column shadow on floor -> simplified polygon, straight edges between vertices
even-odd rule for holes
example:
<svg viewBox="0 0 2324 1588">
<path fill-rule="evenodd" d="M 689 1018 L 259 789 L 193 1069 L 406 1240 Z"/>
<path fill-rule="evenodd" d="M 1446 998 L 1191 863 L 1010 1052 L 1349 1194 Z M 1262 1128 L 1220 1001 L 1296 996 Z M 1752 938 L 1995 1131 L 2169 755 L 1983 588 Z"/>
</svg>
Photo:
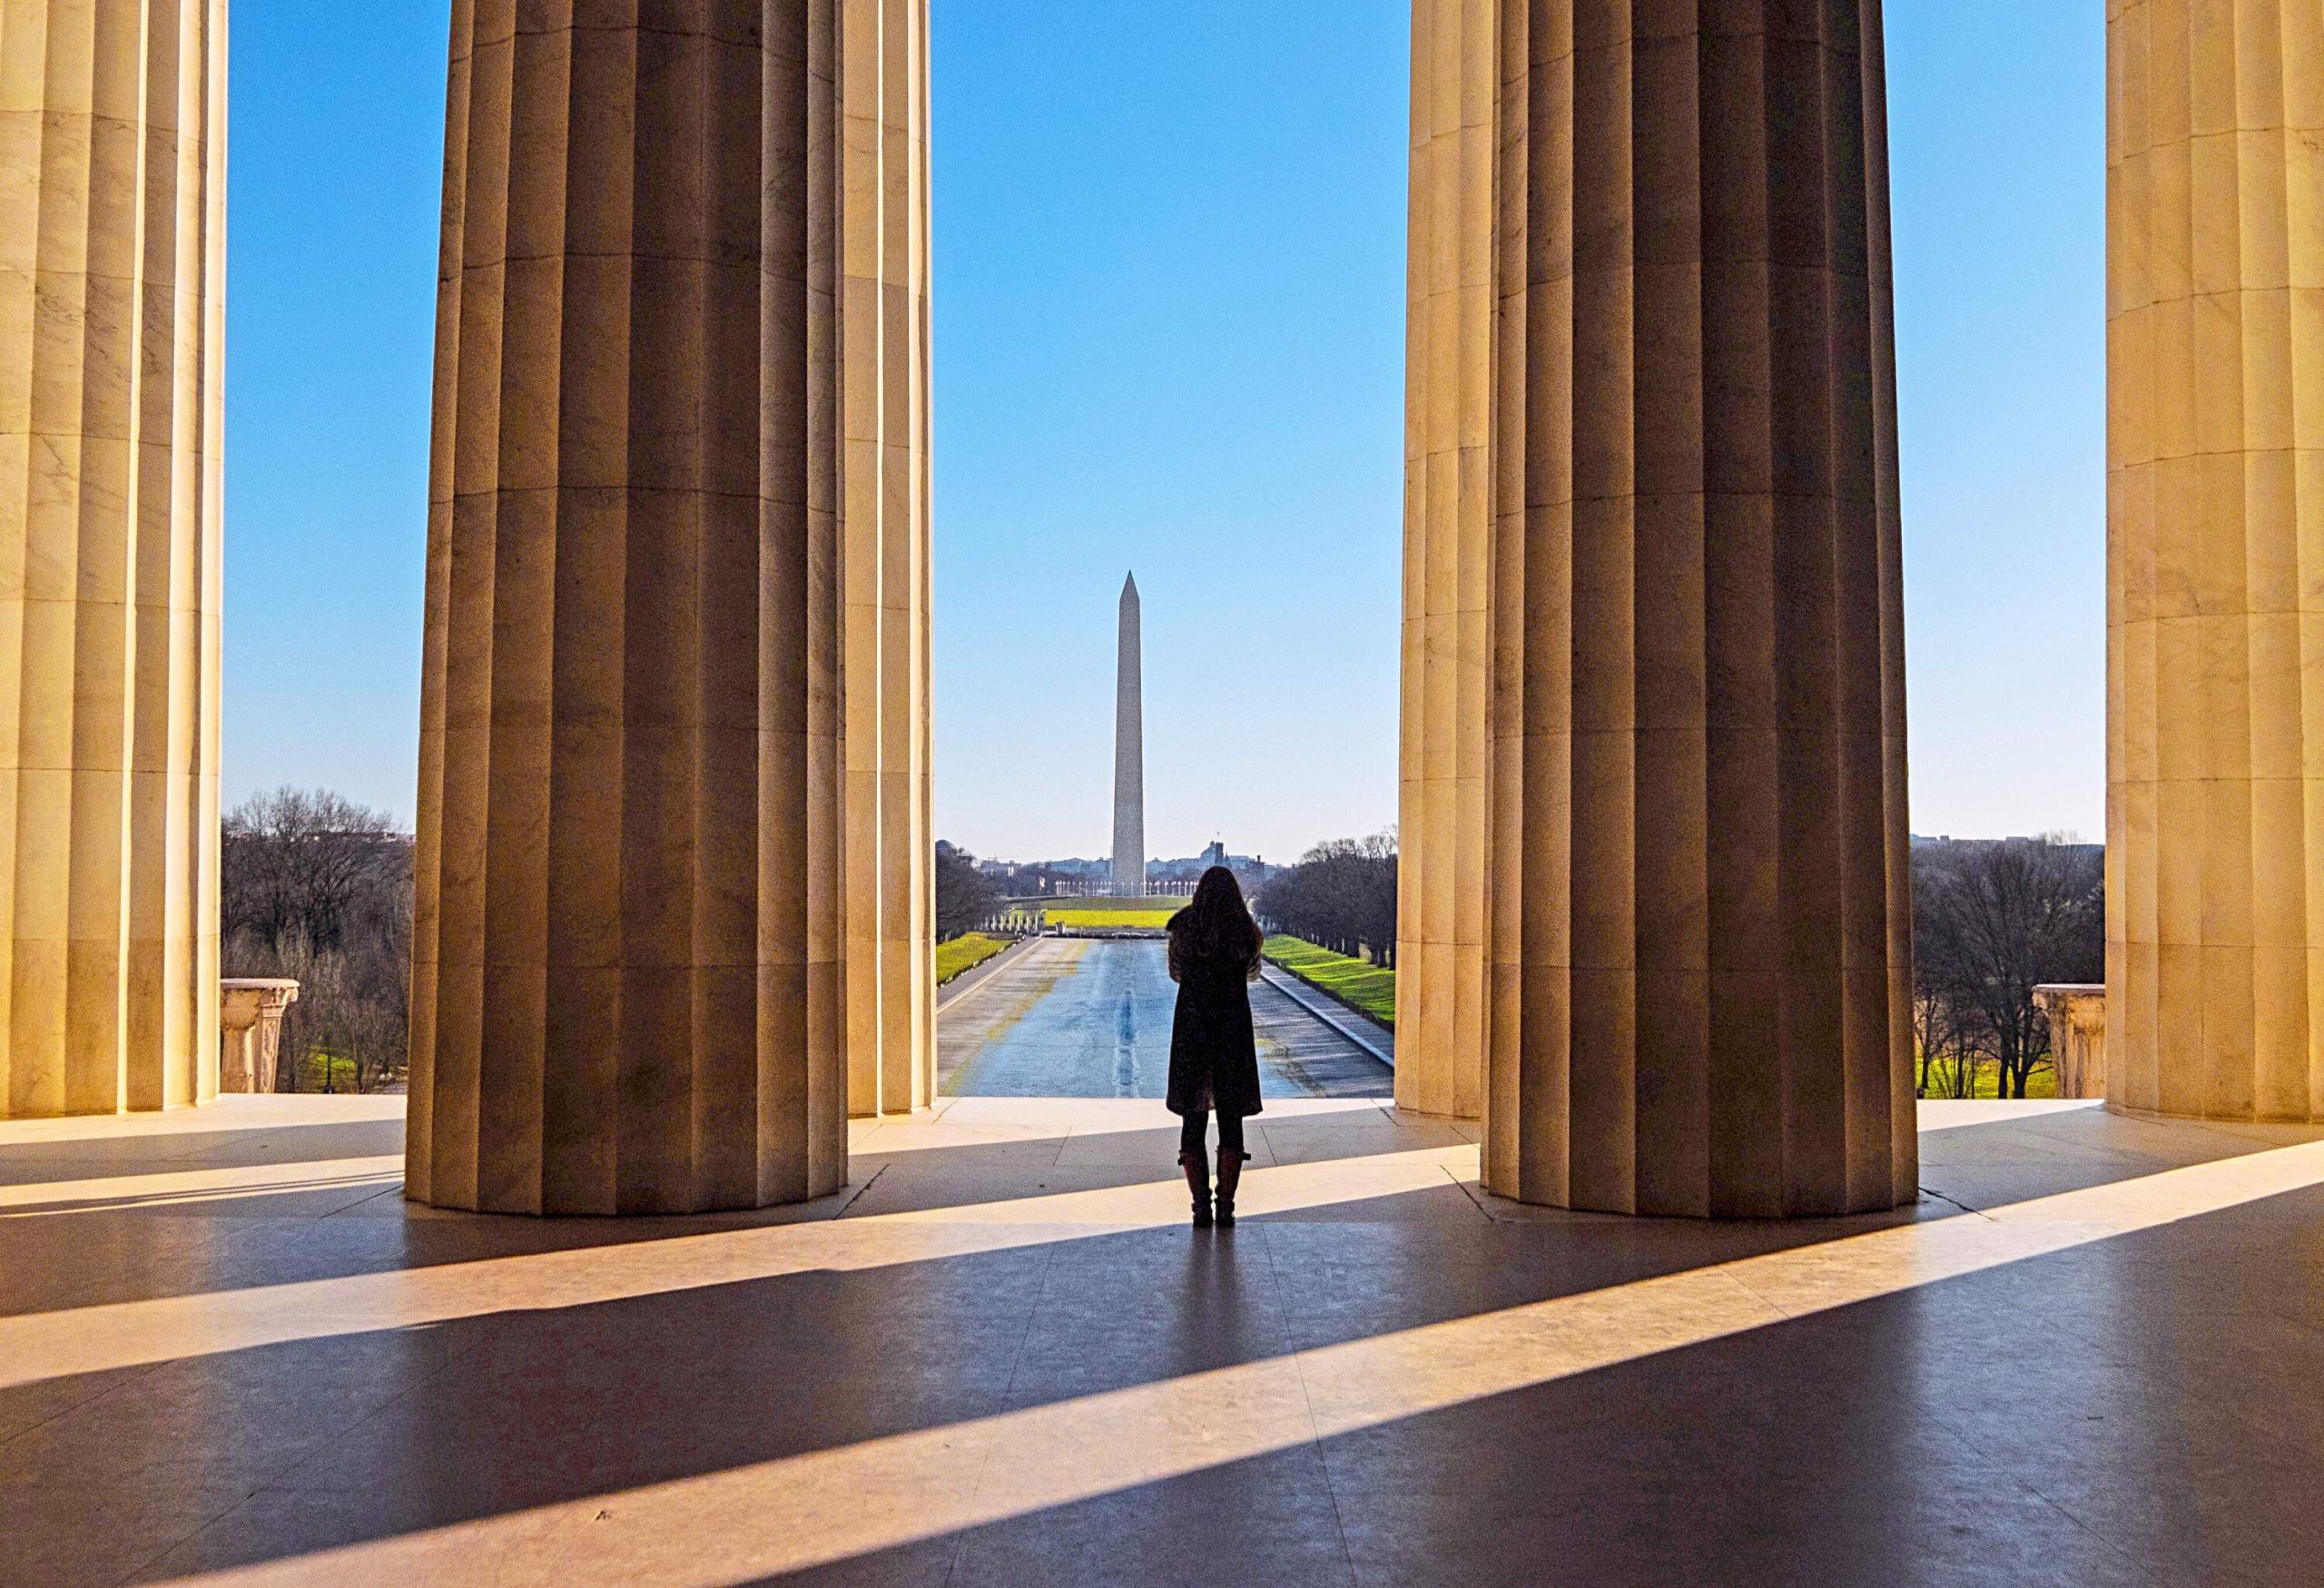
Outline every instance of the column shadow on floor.
<svg viewBox="0 0 2324 1588">
<path fill-rule="evenodd" d="M 1895 1218 L 1768 1225 L 1643 1221 L 1517 1209 L 1452 1186 L 1256 1219 L 1226 1237 L 1158 1227 L 868 1268 L 802 1274 L 217 1353 L 73 1381 L 48 1380 L 0 1395 L 0 1546 L 37 1580 L 113 1580 L 151 1562 L 154 1573 L 271 1558 L 684 1478 L 1525 1305 L 1880 1228 Z M 1918 1370 L 1960 1330 L 1964 1358 L 2043 1359 L 2083 1348 L 2089 1288 L 2041 1278 L 2150 1247 L 2203 1275 L 2220 1261 L 2193 1224 L 1866 1304 L 1904 1320 L 1887 1366 L 1877 1351 L 1838 1359 L 1843 1388 Z M 249 1284 L 408 1267 L 440 1231 L 438 1262 L 601 1245 L 610 1250 L 677 1234 L 749 1226 L 734 1218 L 575 1226 L 506 1218 L 380 1220 L 412 1244 L 302 1255 L 251 1244 L 222 1270 Z M 1946 1158 L 1993 1173 L 2046 1150 L 2091 1184 L 2272 1144 L 2226 1133 L 2122 1137 L 2112 1123 L 1947 1132 Z M 1526 1426 L 1587 1425 L 1573 1380 L 1504 1399 L 1524 1414 L 1498 1423 L 1484 1406 L 1414 1421 L 1413 1431 L 1468 1428 L 1480 1456 L 1529 1461 Z M 1998 1352 L 1945 1297 L 2011 1294 L 2026 1327 Z M 1029 1150 L 1024 1143 L 922 1149 L 931 1165 L 989 1170 Z M 1717 1365 L 1765 1336 L 1821 1340 L 1829 1325 L 1812 1320 L 1669 1356 Z M 178 1463 L 191 1436 L 202 1458 L 172 1492 L 124 1475 Z M 195 1267 L 162 1265 L 142 1294 L 199 1294 Z M 1089 1501 L 1095 1539 L 1114 1536 L 1126 1499 Z M 1895 1218 L 1953 1216 L 1955 1205 L 1935 1198 Z M 1174 1483 L 1206 1494 L 1226 1481 L 1208 1472 Z M 133 1263 L 110 1276 L 113 1293 L 140 1281 Z M 1074 1535 L 1078 1505 L 1046 1523 Z M 70 1217 L 23 1223 L 67 1230 L 85 1220 Z M 1285 1119 L 1286 1149 L 1315 1145 Z"/>
<path fill-rule="evenodd" d="M 247 1190 L 82 1192 L 78 1166 L 48 1195 L 0 1206 L 0 1317 L 55 1310 L 682 1238 L 905 1210 L 921 1211 L 1169 1181 L 1177 1174 L 1175 1129 L 1044 1134 L 1015 1139 L 853 1154 L 851 1185 L 839 1195 L 800 1206 L 684 1218 L 555 1219 L 448 1214 L 404 1203 L 398 1181 L 315 1173 Z M 399 1120 L 338 1126 L 267 1127 L 203 1135 L 202 1148 L 179 1152 L 191 1135 L 125 1139 L 153 1142 L 168 1155 L 141 1163 L 153 1175 L 281 1162 L 326 1171 L 331 1160 L 393 1156 L 403 1149 Z M 1463 1144 L 1462 1127 L 1367 1107 L 1327 1115 L 1261 1117 L 1249 1132 L 1256 1166 L 1315 1163 Z M 16 1169 L 25 1144 L 0 1145 L 0 1184 L 44 1191 L 50 1180 Z M 134 1179 L 142 1160 L 123 1151 L 102 1171 L 111 1179 Z"/>
<path fill-rule="evenodd" d="M 2314 1581 L 2324 1534 L 2324 1335 L 2315 1317 L 2324 1192 L 2305 1191 L 2010 1265 L 1343 1435 L 762 1581 L 763 1584 L 1205 1583 L 1532 1585 L 2005 1584 L 2010 1588 L 2254 1588 Z M 1290 1327 L 1300 1346 L 1344 1333 L 1334 1307 Z"/>
</svg>

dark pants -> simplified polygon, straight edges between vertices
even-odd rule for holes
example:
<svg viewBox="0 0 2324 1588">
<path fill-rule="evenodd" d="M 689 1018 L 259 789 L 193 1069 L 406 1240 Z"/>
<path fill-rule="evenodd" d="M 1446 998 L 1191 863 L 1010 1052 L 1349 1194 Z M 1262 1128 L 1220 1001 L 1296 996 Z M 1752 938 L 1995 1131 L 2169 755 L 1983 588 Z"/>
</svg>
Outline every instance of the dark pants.
<svg viewBox="0 0 2324 1588">
<path fill-rule="evenodd" d="M 1180 1149 L 1183 1155 L 1206 1157 L 1206 1140 L 1210 1117 L 1209 1110 L 1200 1110 L 1183 1116 Z M 1222 1151 L 1232 1151 L 1239 1157 L 1245 1156 L 1243 1117 L 1221 1113 L 1219 1117 L 1219 1144 Z"/>
</svg>

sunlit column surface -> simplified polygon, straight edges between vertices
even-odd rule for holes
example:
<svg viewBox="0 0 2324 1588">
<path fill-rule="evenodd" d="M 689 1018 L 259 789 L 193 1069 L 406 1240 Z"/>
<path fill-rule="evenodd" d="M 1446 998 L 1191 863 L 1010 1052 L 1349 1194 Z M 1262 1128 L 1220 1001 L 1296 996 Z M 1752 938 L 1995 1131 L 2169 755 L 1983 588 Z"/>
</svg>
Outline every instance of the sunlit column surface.
<svg viewBox="0 0 2324 1588">
<path fill-rule="evenodd" d="M 1801 1215 L 1886 1207 L 1915 1196 L 1900 587 L 1883 64 L 1878 0 L 1806 7 L 1739 0 L 1713 25 L 1692 10 L 1549 0 L 1498 7 L 1433 0 L 1418 24 L 1414 229 L 1414 457 L 1406 646 L 1406 843 L 1421 851 L 1404 897 L 1405 978 L 1423 1056 L 1443 1041 L 1461 1063 L 1461 910 L 1481 907 L 1490 981 L 1482 1023 L 1487 1184 L 1526 1201 L 1666 1214 Z M 1492 183 L 1491 316 L 1471 302 L 1480 187 Z M 1458 869 L 1465 822 L 1482 805 L 1486 844 L 1480 884 Z M 1472 128 L 1493 91 L 1495 171 L 1477 170 Z M 1482 797 L 1463 792 L 1469 735 L 1487 735 Z"/>
<path fill-rule="evenodd" d="M 842 553 L 844 591 L 846 935 L 850 1111 L 859 1115 L 903 1112 L 929 1104 L 934 1090 L 933 840 L 931 806 L 930 596 L 929 141 L 927 0 L 841 0 L 842 291 L 840 390 L 844 434 Z"/>
<path fill-rule="evenodd" d="M 2210 1118 L 2308 1120 L 2324 1116 L 2324 9 L 2314 0 L 2109 0 L 2109 1097 L 2116 1107 Z"/>
<path fill-rule="evenodd" d="M 1405 1110 L 1475 1119 L 1482 1110 L 1485 977 L 1487 705 L 1490 568 L 1493 537 L 1492 458 L 1496 110 L 1501 26 L 1497 0 L 1413 0 L 1401 786 L 1396 1101 Z"/>
<path fill-rule="evenodd" d="M 226 9 L 224 0 L 56 1 L 0 6 L 0 1115 L 113 1112 L 208 1101 L 217 1082 L 217 783 Z"/>
<path fill-rule="evenodd" d="M 924 217 L 880 259 L 921 264 L 865 278 L 843 256 L 861 202 L 841 195 L 860 175 L 849 50 L 901 48 L 857 15 L 871 0 L 656 10 L 650 25 L 579 25 L 572 9 L 458 0 L 454 9 L 421 758 L 409 1193 L 439 1205 L 511 1211 L 643 1213 L 772 1203 L 830 1192 L 845 1179 L 851 958 L 843 899 L 869 890 L 911 905 L 891 851 L 863 877 L 845 850 L 870 791 L 851 788 L 847 712 L 871 699 L 883 715 L 925 695 L 924 621 L 896 641 L 896 612 L 925 619 L 924 306 Z M 880 646 L 844 678 L 866 491 L 876 504 Z M 925 823 L 925 759 L 881 762 L 881 818 Z M 881 394 L 868 435 L 852 362 L 869 339 Z M 886 989 L 908 979 L 911 938 L 880 941 Z M 924 190 L 882 177 L 883 203 L 924 204 Z"/>
</svg>

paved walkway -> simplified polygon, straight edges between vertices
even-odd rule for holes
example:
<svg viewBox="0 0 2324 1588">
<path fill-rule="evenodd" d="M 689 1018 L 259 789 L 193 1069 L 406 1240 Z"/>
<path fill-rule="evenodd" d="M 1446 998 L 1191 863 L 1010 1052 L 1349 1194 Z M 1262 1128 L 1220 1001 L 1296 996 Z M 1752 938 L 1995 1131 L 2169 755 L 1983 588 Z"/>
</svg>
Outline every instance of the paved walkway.
<svg viewBox="0 0 2324 1588">
<path fill-rule="evenodd" d="M 0 1578 L 13 1588 L 168 1582 L 213 1588 L 824 1584 L 940 1588 L 1111 1584 L 1827 1588 L 2276 1588 L 2317 1583 L 2324 1549 L 2324 1149 L 2308 1131 L 2145 1123 L 2073 1105 L 1927 1104 L 1922 1205 L 1895 1216 L 1781 1225 L 1592 1218 L 1509 1205 L 1478 1189 L 1472 1131 L 1354 1100 L 1288 1100 L 1265 1115 L 1236 1231 L 1189 1232 L 1165 1113 L 1152 1100 L 957 1099 L 921 1117 L 859 1126 L 852 1187 L 811 1208 L 714 1218 L 550 1222 L 430 1214 L 398 1198 L 400 1100 L 258 1099 L 162 1118 L 0 1124 Z"/>
<path fill-rule="evenodd" d="M 1158 940 L 1041 938 L 1015 952 L 982 982 L 940 1010 L 940 1090 L 947 1095 L 1157 1098 L 1166 1095 L 1176 985 L 1168 979 L 1166 944 Z M 1385 1097 L 1393 1092 L 1393 1070 L 1268 981 L 1252 988 L 1253 1014 L 1260 1050 L 1263 1097 Z"/>
</svg>

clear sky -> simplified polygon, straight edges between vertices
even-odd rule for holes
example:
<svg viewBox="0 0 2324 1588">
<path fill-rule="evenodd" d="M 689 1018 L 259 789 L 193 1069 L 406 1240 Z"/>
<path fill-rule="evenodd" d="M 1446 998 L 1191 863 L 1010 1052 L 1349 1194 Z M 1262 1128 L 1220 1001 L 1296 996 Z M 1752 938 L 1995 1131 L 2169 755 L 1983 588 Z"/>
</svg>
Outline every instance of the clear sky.
<svg viewBox="0 0 2324 1588">
<path fill-rule="evenodd" d="M 1149 847 L 1167 856 L 1209 842 L 1276 857 L 1394 820 L 1407 5 L 1393 0 L 935 0 L 937 826 L 975 851 L 1025 859 L 1103 853 L 1109 841 L 1113 621 L 1122 576 L 1134 567 L 1145 598 Z M 1915 830 L 1960 835 L 2102 828 L 2102 21 L 2097 8 L 2037 0 L 1889 0 Z M 283 782 L 332 787 L 409 818 L 412 807 L 447 0 L 237 0 L 233 65 L 225 781 L 228 801 Z"/>
</svg>

